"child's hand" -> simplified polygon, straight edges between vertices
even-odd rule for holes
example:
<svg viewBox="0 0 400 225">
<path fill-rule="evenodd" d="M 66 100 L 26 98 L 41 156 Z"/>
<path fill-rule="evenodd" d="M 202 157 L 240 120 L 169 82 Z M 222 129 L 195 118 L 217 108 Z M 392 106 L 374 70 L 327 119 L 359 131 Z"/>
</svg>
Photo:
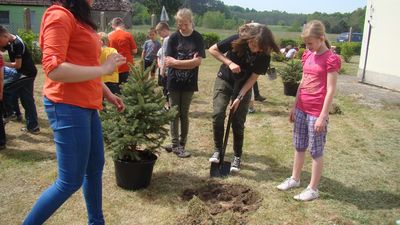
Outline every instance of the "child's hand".
<svg viewBox="0 0 400 225">
<path fill-rule="evenodd" d="M 233 100 L 233 103 L 231 99 L 231 103 L 229 107 L 233 114 L 235 111 L 236 111 L 240 103 L 240 100 L 236 98 L 237 99 Z"/>
<path fill-rule="evenodd" d="M 109 74 L 113 72 L 117 66 L 119 66 L 125 63 L 126 63 L 126 58 L 119 54 L 115 53 L 113 55 L 112 53 L 102 65 L 103 71 L 103 75 L 105 74 Z"/>
<path fill-rule="evenodd" d="M 230 70 L 234 73 L 240 73 L 241 71 L 240 66 L 233 62 L 231 62 L 228 67 L 229 67 Z"/>
<path fill-rule="evenodd" d="M 116 95 L 111 93 L 110 95 L 105 95 L 106 100 L 112 104 L 116 107 L 118 112 L 121 112 L 125 110 L 125 106 L 121 98 L 117 96 Z"/>
<path fill-rule="evenodd" d="M 324 117 L 318 117 L 318 119 L 316 121 L 314 125 L 314 129 L 317 134 L 319 134 L 325 132 L 327 124 L 327 119 Z"/>
<path fill-rule="evenodd" d="M 292 107 L 289 113 L 289 122 L 293 123 L 294 121 L 295 123 L 295 109 L 293 108 Z"/>
</svg>

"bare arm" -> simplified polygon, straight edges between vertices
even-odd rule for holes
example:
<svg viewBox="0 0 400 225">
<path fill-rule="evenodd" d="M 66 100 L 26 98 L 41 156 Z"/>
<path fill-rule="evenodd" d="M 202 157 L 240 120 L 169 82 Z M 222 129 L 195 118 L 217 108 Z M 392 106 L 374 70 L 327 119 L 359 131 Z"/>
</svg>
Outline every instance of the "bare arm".
<svg viewBox="0 0 400 225">
<path fill-rule="evenodd" d="M 102 65 L 98 66 L 83 66 L 69 63 L 65 62 L 62 63 L 48 74 L 49 78 L 53 80 L 67 83 L 80 82 L 91 80 L 101 76 L 105 74 L 109 74 L 113 72 L 116 66 L 123 65 L 127 60 L 122 56 L 118 54 L 111 54 L 107 59 Z"/>
<path fill-rule="evenodd" d="M 5 62 L 5 66 L 12 67 L 10 68 L 20 69 L 22 65 L 22 58 L 17 58 L 16 57 L 15 62 Z"/>
<path fill-rule="evenodd" d="M 233 73 L 238 73 L 242 70 L 240 70 L 240 66 L 235 63 L 229 59 L 226 55 L 219 51 L 217 44 L 215 44 L 208 49 L 208 50 L 211 55 L 219 61 L 223 63 L 224 65 L 228 66 Z"/>
<path fill-rule="evenodd" d="M 332 72 L 327 74 L 327 92 L 324 101 L 322 110 L 319 117 L 318 118 L 315 123 L 314 128 L 317 133 L 320 133 L 325 131 L 329 114 L 329 110 L 333 101 L 334 93 L 335 95 L 336 86 L 337 82 L 338 72 Z"/>
<path fill-rule="evenodd" d="M 238 96 L 237 97 L 230 106 L 230 109 L 234 110 L 232 111 L 234 112 L 236 111 L 242 99 L 253 86 L 254 84 L 257 80 L 259 76 L 258 74 L 254 73 L 253 73 L 246 82 L 241 89 Z"/>
<path fill-rule="evenodd" d="M 192 59 L 182 60 L 178 60 L 172 57 L 168 56 L 166 57 L 165 62 L 165 66 L 174 68 L 179 69 L 192 69 L 197 67 L 200 66 L 202 59 L 202 57 L 197 57 L 197 55 L 196 53 Z"/>
</svg>

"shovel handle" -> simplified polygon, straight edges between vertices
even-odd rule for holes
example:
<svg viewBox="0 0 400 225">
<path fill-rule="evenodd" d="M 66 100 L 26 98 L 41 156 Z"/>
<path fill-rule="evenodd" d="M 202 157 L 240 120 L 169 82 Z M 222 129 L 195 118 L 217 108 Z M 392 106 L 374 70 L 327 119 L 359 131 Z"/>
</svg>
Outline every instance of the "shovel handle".
<svg viewBox="0 0 400 225">
<path fill-rule="evenodd" d="M 219 161 L 220 166 L 222 166 L 224 159 L 225 153 L 227 146 L 229 134 L 230 128 L 232 122 L 232 118 L 234 113 L 232 109 L 230 110 L 229 111 L 228 119 L 227 124 L 227 126 L 225 131 L 223 143 L 223 147 L 220 153 L 220 163 Z"/>
</svg>

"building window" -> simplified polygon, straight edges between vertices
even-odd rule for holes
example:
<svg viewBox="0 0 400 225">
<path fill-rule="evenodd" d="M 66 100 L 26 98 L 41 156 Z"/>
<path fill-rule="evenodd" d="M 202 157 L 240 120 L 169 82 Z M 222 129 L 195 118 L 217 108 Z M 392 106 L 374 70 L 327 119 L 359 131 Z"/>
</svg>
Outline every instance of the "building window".
<svg viewBox="0 0 400 225">
<path fill-rule="evenodd" d="M 0 24 L 10 24 L 9 11 L 0 11 Z"/>
</svg>

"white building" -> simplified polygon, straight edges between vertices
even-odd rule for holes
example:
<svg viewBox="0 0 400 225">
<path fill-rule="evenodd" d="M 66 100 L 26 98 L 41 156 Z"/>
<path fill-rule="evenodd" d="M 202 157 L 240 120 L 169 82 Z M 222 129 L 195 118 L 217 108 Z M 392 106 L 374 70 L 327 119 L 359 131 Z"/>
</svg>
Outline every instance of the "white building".
<svg viewBox="0 0 400 225">
<path fill-rule="evenodd" d="M 361 51 L 358 75 L 359 80 L 362 82 L 400 91 L 400 29 L 398 28 L 400 19 L 400 4 L 398 0 L 368 0 L 367 5 L 363 37 L 363 42 Z"/>
</svg>

